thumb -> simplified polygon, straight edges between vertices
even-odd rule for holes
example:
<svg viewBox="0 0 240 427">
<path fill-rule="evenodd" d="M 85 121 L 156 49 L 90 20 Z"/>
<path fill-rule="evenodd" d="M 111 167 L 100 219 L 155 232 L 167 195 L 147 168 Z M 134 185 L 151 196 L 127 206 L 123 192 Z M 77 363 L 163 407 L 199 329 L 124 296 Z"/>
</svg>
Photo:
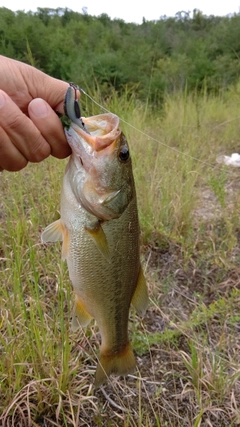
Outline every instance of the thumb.
<svg viewBox="0 0 240 427">
<path fill-rule="evenodd" d="M 65 114 L 64 107 L 64 102 L 66 94 L 67 91 L 69 87 L 69 83 L 56 79 L 47 75 L 43 75 L 46 81 L 45 83 L 46 97 L 41 96 L 43 97 L 41 98 L 45 99 L 52 108 L 62 114 Z M 78 91 L 77 89 L 76 94 L 77 98 L 80 99 L 81 94 L 79 89 Z"/>
<path fill-rule="evenodd" d="M 37 98 L 43 98 L 54 110 L 60 112 L 58 113 L 64 114 L 64 99 L 69 85 L 68 83 L 54 78 L 44 74 L 43 77 L 42 75 L 44 81 L 43 84 L 43 89 L 41 90 L 39 86 L 38 94 Z"/>
<path fill-rule="evenodd" d="M 29 103 L 28 110 L 29 116 L 32 121 L 38 129 L 51 148 L 51 154 L 58 158 L 65 158 L 72 152 L 67 142 L 61 122 L 54 111 L 46 101 L 40 98 L 36 98 Z"/>
</svg>

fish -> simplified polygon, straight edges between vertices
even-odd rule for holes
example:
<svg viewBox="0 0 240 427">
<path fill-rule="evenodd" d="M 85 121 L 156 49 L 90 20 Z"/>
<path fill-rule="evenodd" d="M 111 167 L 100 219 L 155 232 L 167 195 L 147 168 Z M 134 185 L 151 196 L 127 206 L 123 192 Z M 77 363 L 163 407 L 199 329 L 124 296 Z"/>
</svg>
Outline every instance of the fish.
<svg viewBox="0 0 240 427">
<path fill-rule="evenodd" d="M 64 175 L 61 194 L 60 218 L 48 226 L 41 235 L 42 243 L 62 241 L 62 258 L 66 260 L 75 299 L 72 317 L 72 330 L 76 331 L 79 327 L 86 327 L 93 317 L 97 323 L 101 337 L 100 354 L 96 371 L 94 386 L 98 388 L 105 383 L 111 374 L 126 375 L 134 371 L 136 367 L 136 359 L 129 339 L 128 330 L 129 312 L 131 304 L 139 315 L 144 315 L 148 305 L 148 291 L 140 260 L 139 236 L 140 232 L 136 193 L 128 142 L 125 136 L 120 129 L 120 121 L 118 116 L 110 112 L 85 118 L 80 116 L 76 103 L 74 88 L 69 86 L 65 100 L 65 110 L 71 121 L 70 129 L 65 129 L 66 138 L 72 150 Z"/>
</svg>

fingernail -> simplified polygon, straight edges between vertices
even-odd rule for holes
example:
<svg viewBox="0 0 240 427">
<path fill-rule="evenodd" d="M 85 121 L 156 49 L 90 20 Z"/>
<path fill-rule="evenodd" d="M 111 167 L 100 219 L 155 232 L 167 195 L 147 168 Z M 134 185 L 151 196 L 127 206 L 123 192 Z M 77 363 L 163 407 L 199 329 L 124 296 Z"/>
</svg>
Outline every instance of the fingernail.
<svg viewBox="0 0 240 427">
<path fill-rule="evenodd" d="M 0 108 L 2 108 L 5 104 L 6 100 L 5 95 L 3 91 L 0 91 Z"/>
<path fill-rule="evenodd" d="M 49 113 L 49 106 L 44 100 L 40 98 L 36 98 L 30 102 L 29 107 L 31 110 L 32 114 L 33 114 L 37 117 L 42 118 L 46 117 Z"/>
</svg>

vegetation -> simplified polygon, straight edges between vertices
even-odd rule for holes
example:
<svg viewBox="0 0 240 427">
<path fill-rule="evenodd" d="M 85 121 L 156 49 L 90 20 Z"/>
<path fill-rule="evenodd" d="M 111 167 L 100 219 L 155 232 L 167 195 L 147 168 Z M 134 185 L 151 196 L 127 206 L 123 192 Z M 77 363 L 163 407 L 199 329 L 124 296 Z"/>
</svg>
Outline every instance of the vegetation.
<svg viewBox="0 0 240 427">
<path fill-rule="evenodd" d="M 146 316 L 140 320 L 132 309 L 129 325 L 131 338 L 138 360 L 138 372 L 125 378 L 111 377 L 107 385 L 95 392 L 92 386 L 99 346 L 98 329 L 94 322 L 84 331 L 73 333 L 69 329 L 72 301 L 71 285 L 65 263 L 61 261 L 61 248 L 59 244 L 46 246 L 40 243 L 40 234 L 46 225 L 58 218 L 61 182 L 66 162 L 50 158 L 40 164 L 30 164 L 20 173 L 0 173 L 0 333 L 0 426 L 141 427 L 212 427 L 235 426 L 240 424 L 240 279 L 239 170 L 216 163 L 216 156 L 239 151 L 240 122 L 238 113 L 240 89 L 238 77 L 238 15 L 228 18 L 206 17 L 196 10 L 192 18 L 185 14 L 136 25 L 117 20 L 111 21 L 105 14 L 97 18 L 67 10 L 39 9 L 36 14 L 0 9 L 1 53 L 34 64 L 48 73 L 80 84 L 93 97 L 81 96 L 83 115 L 99 114 L 105 108 L 119 115 L 122 127 L 129 141 L 133 160 L 141 225 L 141 254 L 151 300 Z"/>
<path fill-rule="evenodd" d="M 139 99 L 150 102 L 154 108 L 161 106 L 165 94 L 187 89 L 189 91 L 206 87 L 208 91 L 216 93 L 225 90 L 231 84 L 238 83 L 240 68 L 240 40 L 239 36 L 240 14 L 227 17 L 204 16 L 201 11 L 195 9 L 192 16 L 185 12 L 178 12 L 174 18 L 163 17 L 155 21 L 143 21 L 141 25 L 127 23 L 119 19 L 111 20 L 105 13 L 97 17 L 74 12 L 68 9 L 56 9 L 38 8 L 37 13 L 19 11 L 15 13 L 5 8 L 0 8 L 0 53 L 32 64 L 32 60 L 36 66 L 53 76 L 69 81 L 73 81 L 88 90 L 100 88 L 102 94 L 108 96 L 109 87 L 113 86 L 120 93 L 127 84 Z"/>
<path fill-rule="evenodd" d="M 118 98 L 114 93 L 103 106 L 119 114 L 124 120 L 122 124 L 131 146 L 138 196 L 142 233 L 142 259 L 152 301 L 143 321 L 131 311 L 130 326 L 131 340 L 136 351 L 139 368 L 137 373 L 126 378 L 111 377 L 107 386 L 94 393 L 92 386 L 99 345 L 98 329 L 94 323 L 85 331 L 73 333 L 69 330 L 71 307 L 71 288 L 65 263 L 60 261 L 61 249 L 59 245 L 44 246 L 40 242 L 40 232 L 48 224 L 58 217 L 60 186 L 66 162 L 51 158 L 38 165 L 32 164 L 20 173 L 4 173 L 0 175 L 1 206 L 0 255 L 1 271 L 0 310 L 0 420 L 4 426 L 169 426 L 234 426 L 240 422 L 240 369 L 240 353 L 239 306 L 240 302 L 239 245 L 239 171 L 215 163 L 216 155 L 236 151 L 239 146 L 239 117 L 237 111 L 238 98 L 235 93 L 216 96 L 200 96 L 180 94 L 166 98 L 162 115 L 148 114 L 134 98 L 129 100 L 129 94 Z M 96 92 L 93 99 L 103 104 Z M 94 112 L 99 114 L 102 110 L 95 105 Z M 90 100 L 84 105 L 90 109 Z"/>
</svg>

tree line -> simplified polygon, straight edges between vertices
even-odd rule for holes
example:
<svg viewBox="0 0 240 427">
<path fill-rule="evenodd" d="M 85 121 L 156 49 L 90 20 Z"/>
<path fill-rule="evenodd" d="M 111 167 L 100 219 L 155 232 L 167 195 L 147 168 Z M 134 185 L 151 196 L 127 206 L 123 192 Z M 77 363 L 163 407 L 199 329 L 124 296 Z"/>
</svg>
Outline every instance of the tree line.
<svg viewBox="0 0 240 427">
<path fill-rule="evenodd" d="M 63 9 L 38 8 L 36 12 L 12 11 L 6 8 L 0 8 L 0 54 L 32 64 L 54 77 L 69 81 L 72 80 L 82 86 L 91 90 L 97 87 L 105 96 L 113 86 L 118 93 L 127 86 L 142 100 L 157 106 L 161 104 L 164 94 L 182 90 L 205 90 L 217 93 L 238 82 L 240 73 L 240 13 L 223 17 L 207 16 L 195 8 L 192 14 L 182 11 L 177 13 L 175 17 L 162 16 L 154 21 L 146 21 L 143 17 L 142 24 L 127 23 L 120 19 L 112 19 L 106 14 L 95 16 L 88 15 L 84 9 L 80 14 L 67 8 Z"/>
</svg>

